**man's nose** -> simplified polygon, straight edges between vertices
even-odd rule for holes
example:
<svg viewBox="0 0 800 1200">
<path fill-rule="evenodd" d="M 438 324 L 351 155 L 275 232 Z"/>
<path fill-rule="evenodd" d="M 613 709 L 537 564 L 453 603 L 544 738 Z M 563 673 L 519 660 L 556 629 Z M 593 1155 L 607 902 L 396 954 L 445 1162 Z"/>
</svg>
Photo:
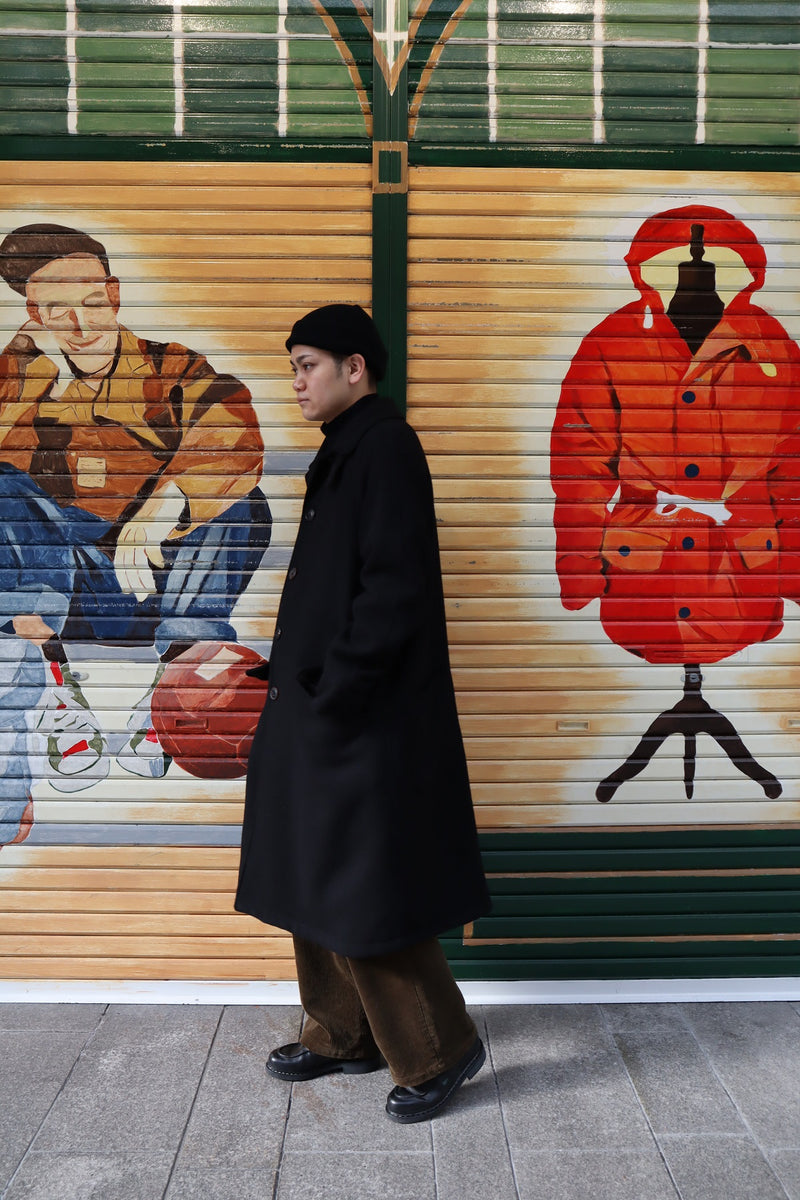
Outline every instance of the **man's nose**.
<svg viewBox="0 0 800 1200">
<path fill-rule="evenodd" d="M 68 331 L 80 335 L 83 333 L 80 317 L 78 310 L 71 309 L 67 311 L 65 319 Z"/>
</svg>

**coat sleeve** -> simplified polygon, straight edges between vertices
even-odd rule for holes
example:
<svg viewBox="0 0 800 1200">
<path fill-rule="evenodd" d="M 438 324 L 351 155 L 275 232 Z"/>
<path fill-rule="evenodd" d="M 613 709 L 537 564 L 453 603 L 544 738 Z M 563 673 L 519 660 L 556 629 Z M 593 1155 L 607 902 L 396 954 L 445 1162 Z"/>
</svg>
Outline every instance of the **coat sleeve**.
<svg viewBox="0 0 800 1200">
<path fill-rule="evenodd" d="M 581 345 L 564 380 L 551 438 L 551 482 L 555 495 L 556 566 L 560 582 L 562 603 L 566 609 L 579 609 L 604 593 L 606 585 L 601 547 L 607 516 L 607 505 L 615 493 L 618 483 L 617 468 L 620 444 L 618 411 L 610 377 L 599 344 L 589 336 Z"/>
<path fill-rule="evenodd" d="M 800 603 L 800 347 L 784 333 L 784 340 L 771 347 L 772 353 L 762 355 L 764 361 L 778 360 L 781 373 L 787 375 L 786 383 L 767 392 L 765 397 L 773 408 L 778 404 L 782 411 L 782 432 L 776 448 L 774 465 L 768 475 L 768 483 L 779 541 L 779 593 L 783 597 Z"/>
<path fill-rule="evenodd" d="M 363 487 L 358 514 L 358 579 L 348 622 L 328 646 L 318 679 L 301 681 L 314 696 L 314 709 L 322 715 L 355 715 L 365 708 L 380 680 L 396 665 L 409 642 L 432 613 L 432 604 L 442 593 L 432 487 L 424 454 L 414 431 L 402 421 L 382 422 L 364 438 L 356 454 L 365 458 Z"/>
</svg>

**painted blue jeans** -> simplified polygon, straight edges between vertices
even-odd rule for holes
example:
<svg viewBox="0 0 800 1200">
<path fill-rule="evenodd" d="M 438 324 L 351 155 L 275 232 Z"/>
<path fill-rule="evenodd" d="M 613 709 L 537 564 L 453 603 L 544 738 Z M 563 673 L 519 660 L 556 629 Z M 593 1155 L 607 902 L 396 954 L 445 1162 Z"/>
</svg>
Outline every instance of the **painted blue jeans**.
<svg viewBox="0 0 800 1200">
<path fill-rule="evenodd" d="M 0 845 L 14 837 L 29 797 L 31 782 L 29 716 L 36 708 L 47 684 L 41 650 L 14 633 L 13 617 L 34 613 L 66 641 L 153 645 L 161 655 L 174 643 L 237 639 L 229 618 L 235 603 L 249 583 L 270 541 L 271 516 L 263 493 L 257 488 L 218 517 L 179 540 L 160 544 L 166 565 L 153 571 L 157 591 L 140 603 L 133 594 L 122 592 L 109 554 L 99 544 L 110 528 L 109 523 L 72 505 L 63 509 L 24 472 L 0 462 Z"/>
<path fill-rule="evenodd" d="M 74 505 L 62 508 L 25 473 L 0 462 L 0 633 L 13 633 L 12 618 L 25 612 L 39 615 L 65 641 L 153 645 L 161 655 L 174 643 L 204 640 L 237 640 L 229 619 L 234 605 L 248 584 L 270 541 L 271 516 L 263 493 L 257 488 L 217 517 L 178 540 L 161 542 L 165 567 L 152 569 L 157 591 L 140 602 L 134 594 L 122 592 L 108 552 L 100 544 L 111 528 L 108 522 Z"/>
</svg>

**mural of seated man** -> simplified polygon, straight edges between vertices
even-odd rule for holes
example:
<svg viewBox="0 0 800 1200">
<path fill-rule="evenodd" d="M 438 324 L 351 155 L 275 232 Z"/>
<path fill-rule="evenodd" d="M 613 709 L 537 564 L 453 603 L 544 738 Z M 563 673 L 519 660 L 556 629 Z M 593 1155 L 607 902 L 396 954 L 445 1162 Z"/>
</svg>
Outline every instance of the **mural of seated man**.
<svg viewBox="0 0 800 1200">
<path fill-rule="evenodd" d="M 119 323 L 120 289 L 102 244 L 86 233 L 59 225 L 35 224 L 14 229 L 0 244 L 0 275 L 26 302 L 28 318 L 0 356 L 0 769 L 0 844 L 21 838 L 29 817 L 30 768 L 22 751 L 31 708 L 39 708 L 32 723 L 46 737 L 45 775 L 58 791 L 80 791 L 108 775 L 109 745 L 68 660 L 71 643 L 154 646 L 159 658 L 152 685 L 131 712 L 118 762 L 127 770 L 151 779 L 163 775 L 170 764 L 150 724 L 150 697 L 166 663 L 198 640 L 237 641 L 230 614 L 264 555 L 271 534 L 271 514 L 260 487 L 264 448 L 249 391 L 236 377 L 217 373 L 204 356 L 176 343 L 142 339 Z"/>
</svg>

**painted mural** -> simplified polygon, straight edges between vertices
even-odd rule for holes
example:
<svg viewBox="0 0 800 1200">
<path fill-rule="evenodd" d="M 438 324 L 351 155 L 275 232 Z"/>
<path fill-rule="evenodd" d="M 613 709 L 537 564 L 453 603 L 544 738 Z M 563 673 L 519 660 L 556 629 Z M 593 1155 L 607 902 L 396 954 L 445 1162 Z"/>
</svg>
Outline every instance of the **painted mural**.
<svg viewBox="0 0 800 1200">
<path fill-rule="evenodd" d="M 409 413 L 429 456 L 436 487 L 453 667 L 481 828 L 642 827 L 796 822 L 800 813 L 797 565 L 800 296 L 800 193 L 793 173 L 578 169 L 416 168 L 410 170 Z"/>
<path fill-rule="evenodd" d="M 670 734 L 683 735 L 685 796 L 693 796 L 698 734 L 710 735 L 742 773 L 754 780 L 772 800 L 782 794 L 781 782 L 749 752 L 730 720 L 703 700 L 701 664 L 712 664 L 782 633 L 784 599 L 798 599 L 797 555 L 800 536 L 800 349 L 779 321 L 755 302 L 754 295 L 765 283 L 767 252 L 746 224 L 721 208 L 695 204 L 653 214 L 638 230 L 625 257 L 638 298 L 604 319 L 582 342 L 565 377 L 552 434 L 551 478 L 555 493 L 556 563 L 564 608 L 575 612 L 599 597 L 602 628 L 613 642 L 649 664 L 684 664 L 684 697 L 655 718 L 627 759 L 597 785 L 597 800 L 608 803 L 622 784 L 640 773 Z M 678 248 L 685 257 L 678 264 L 678 284 L 666 307 L 645 269 Z M 716 291 L 716 258 L 728 265 L 732 257 L 742 263 L 750 280 L 725 304 Z"/>
</svg>

